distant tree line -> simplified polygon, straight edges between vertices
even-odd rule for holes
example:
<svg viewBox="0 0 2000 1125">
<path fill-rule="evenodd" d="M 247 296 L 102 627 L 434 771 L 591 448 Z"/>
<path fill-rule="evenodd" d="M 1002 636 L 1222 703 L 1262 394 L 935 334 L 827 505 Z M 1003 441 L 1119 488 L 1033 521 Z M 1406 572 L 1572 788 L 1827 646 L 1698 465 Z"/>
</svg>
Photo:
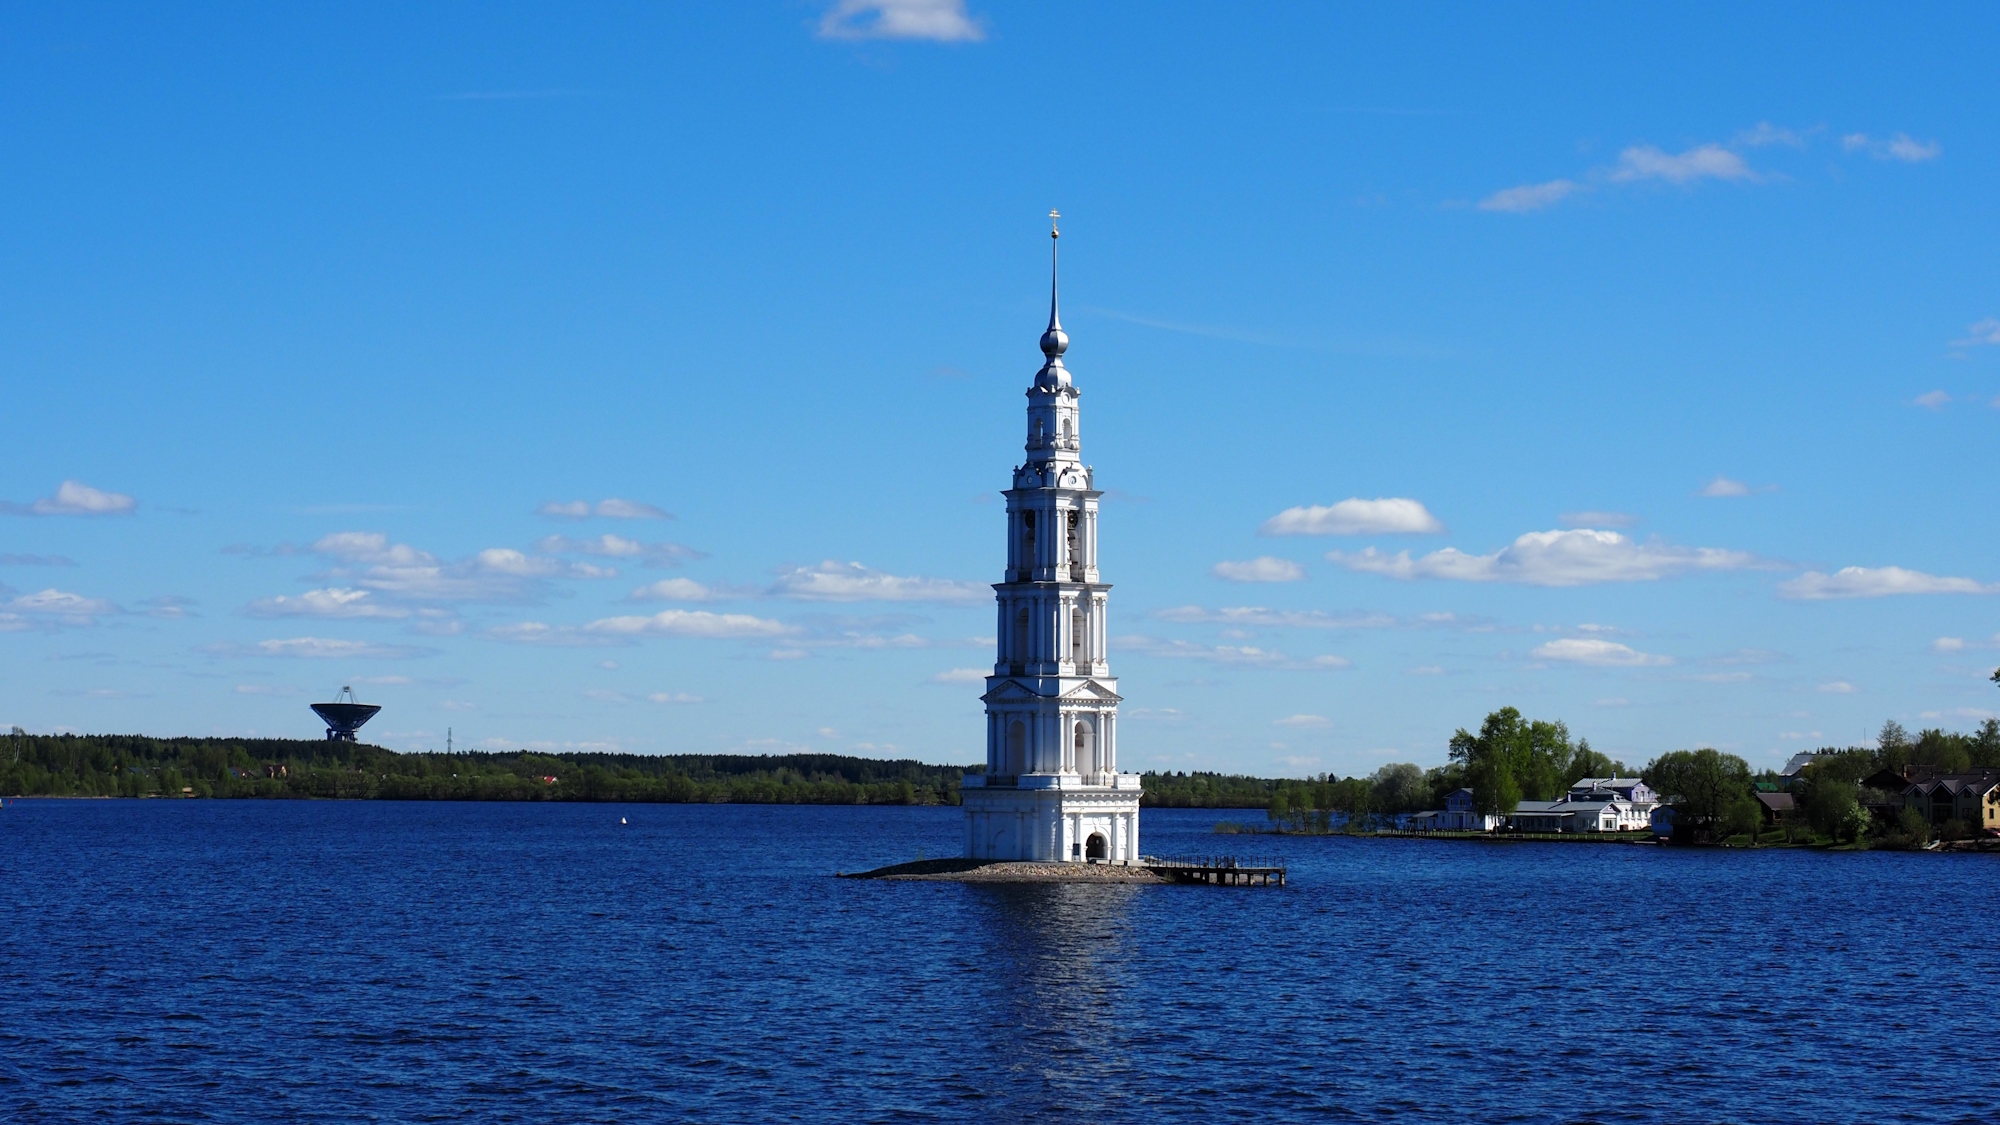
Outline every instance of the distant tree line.
<svg viewBox="0 0 2000 1125">
<path fill-rule="evenodd" d="M 650 755 L 595 753 L 400 753 L 373 745 L 321 740 L 163 738 L 123 735 L 28 735 L 17 731 L 0 746 L 0 794 L 15 796 L 162 796 L 445 800 L 551 800 L 708 803 L 889 804 L 920 805 L 957 804 L 963 767 L 819 754 L 772 755 Z"/>
</svg>

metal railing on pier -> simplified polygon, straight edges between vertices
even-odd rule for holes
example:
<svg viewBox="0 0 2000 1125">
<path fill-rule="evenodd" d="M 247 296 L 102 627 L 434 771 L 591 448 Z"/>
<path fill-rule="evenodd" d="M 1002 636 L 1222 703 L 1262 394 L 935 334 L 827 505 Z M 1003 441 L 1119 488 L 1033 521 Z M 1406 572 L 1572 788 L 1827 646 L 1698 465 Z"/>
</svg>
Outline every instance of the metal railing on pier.
<svg viewBox="0 0 2000 1125">
<path fill-rule="evenodd" d="M 1147 856 L 1140 863 L 1156 873 L 1180 882 L 1196 882 L 1214 885 L 1285 885 L 1287 873 L 1286 861 L 1278 857 L 1197 856 Z"/>
</svg>

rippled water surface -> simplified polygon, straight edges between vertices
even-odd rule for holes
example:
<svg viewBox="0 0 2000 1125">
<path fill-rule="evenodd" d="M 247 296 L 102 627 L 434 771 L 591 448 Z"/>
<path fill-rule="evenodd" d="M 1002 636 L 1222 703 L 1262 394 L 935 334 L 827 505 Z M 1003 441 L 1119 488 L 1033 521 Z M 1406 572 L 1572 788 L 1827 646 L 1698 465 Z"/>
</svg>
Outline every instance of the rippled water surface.
<svg viewBox="0 0 2000 1125">
<path fill-rule="evenodd" d="M 834 880 L 832 872 L 957 852 L 957 809 L 161 801 L 25 801 L 0 810 L 6 886 L 0 901 L 0 1115 L 13 1120 L 418 1121 L 959 1120 L 1073 1117 L 1079 1120 L 1990 1121 L 2000 1115 L 2000 1010 L 1991 945 L 2000 905 L 2000 856 L 1674 852 L 1660 848 L 1211 836 L 1215 812 L 1148 809 L 1142 836 L 1148 852 L 1273 851 L 1288 857 L 1293 885 L 1282 889 L 926 884 Z"/>
</svg>

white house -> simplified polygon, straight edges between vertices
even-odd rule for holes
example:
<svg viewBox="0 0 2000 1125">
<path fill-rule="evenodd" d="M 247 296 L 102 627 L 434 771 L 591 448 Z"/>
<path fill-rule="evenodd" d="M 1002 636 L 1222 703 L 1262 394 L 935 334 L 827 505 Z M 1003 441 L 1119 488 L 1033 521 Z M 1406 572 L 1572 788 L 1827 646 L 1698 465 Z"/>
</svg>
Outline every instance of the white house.
<svg viewBox="0 0 2000 1125">
<path fill-rule="evenodd" d="M 1117 680 L 1109 672 L 1106 647 L 1108 590 L 1098 571 L 1099 490 L 1094 489 L 1094 470 L 1080 461 L 1079 393 L 1061 359 L 1070 341 L 1060 324 L 1052 278 L 1051 319 L 1039 345 L 1046 359 L 1028 390 L 1026 457 L 1004 495 L 1009 530 L 1005 579 L 996 585 L 998 653 L 985 689 L 987 761 L 984 775 L 966 775 L 961 788 L 968 858 L 1125 863 L 1138 861 L 1141 776 L 1117 768 Z"/>
<path fill-rule="evenodd" d="M 1553 801 L 1520 801 L 1508 823 L 1514 830 L 1528 832 L 1607 832 L 1642 831 L 1650 828 L 1657 797 L 1641 778 L 1580 778 L 1571 785 L 1563 798 Z"/>
</svg>

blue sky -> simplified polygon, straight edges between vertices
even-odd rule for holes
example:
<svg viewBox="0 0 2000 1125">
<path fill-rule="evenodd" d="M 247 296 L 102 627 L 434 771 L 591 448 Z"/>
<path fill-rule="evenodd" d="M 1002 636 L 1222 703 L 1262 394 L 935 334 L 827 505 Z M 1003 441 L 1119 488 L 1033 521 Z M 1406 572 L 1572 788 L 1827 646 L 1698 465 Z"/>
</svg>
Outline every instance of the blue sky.
<svg viewBox="0 0 2000 1125">
<path fill-rule="evenodd" d="M 999 490 L 1018 459 L 1046 299 L 1046 211 L 1063 211 L 1065 323 L 1099 484 L 1127 767 L 1347 773 L 1442 759 L 1451 730 L 1511 703 L 1635 764 L 1670 749 L 1713 744 L 1773 766 L 1800 748 L 1865 741 L 1885 719 L 1964 730 L 2000 708 L 2000 570 L 1993 449 L 2000 424 L 2000 103 L 1992 76 L 2000 13 L 1988 7 L 1695 7 L 1056 5 L 844 2 L 711 5 L 66 7 L 0 15 L 0 380 L 9 454 L 0 463 L 0 722 L 47 730 L 318 735 L 307 706 L 348 683 L 385 709 L 368 732 L 389 747 L 618 748 L 647 752 L 822 750 L 974 762 L 1003 544 Z"/>
</svg>

